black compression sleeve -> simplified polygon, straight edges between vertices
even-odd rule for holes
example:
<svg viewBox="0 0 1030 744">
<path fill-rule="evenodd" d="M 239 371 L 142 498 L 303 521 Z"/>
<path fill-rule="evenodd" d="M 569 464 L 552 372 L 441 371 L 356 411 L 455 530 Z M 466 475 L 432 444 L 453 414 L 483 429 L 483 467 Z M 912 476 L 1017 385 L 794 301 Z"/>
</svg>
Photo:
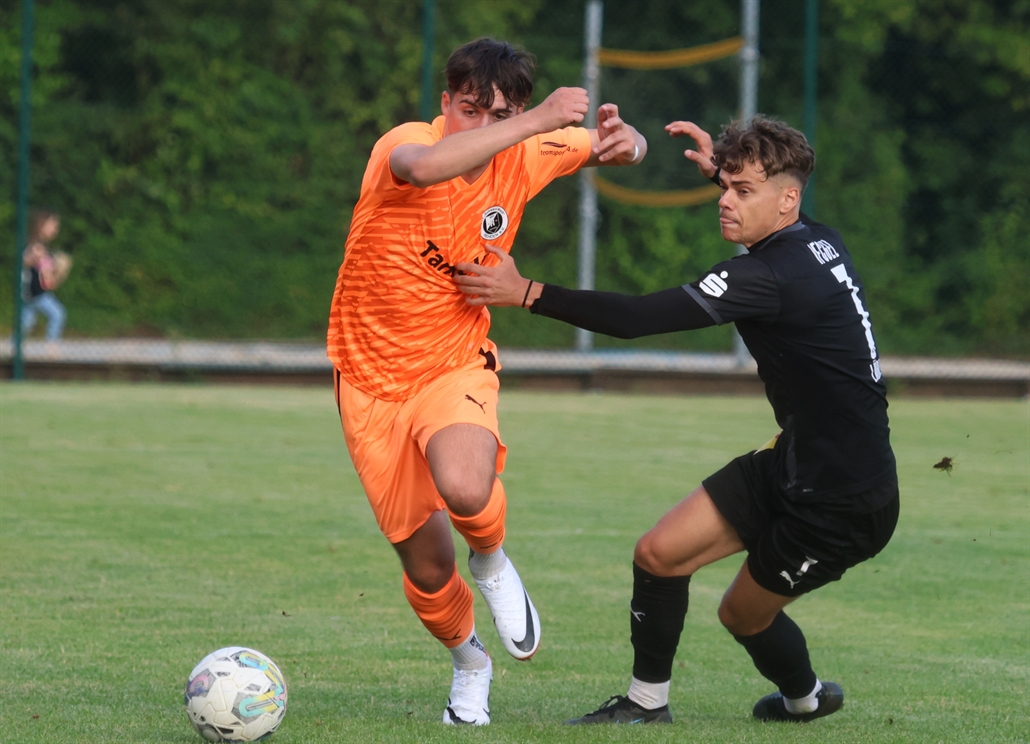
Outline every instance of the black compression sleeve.
<svg viewBox="0 0 1030 744">
<path fill-rule="evenodd" d="M 584 290 L 573 290 L 549 284 L 543 286 L 541 295 L 530 308 L 533 313 L 563 321 L 590 331 L 625 339 L 684 330 L 696 329 L 715 325 L 713 318 L 681 287 L 671 288 L 643 296 L 632 296 L 615 293 Z"/>
</svg>

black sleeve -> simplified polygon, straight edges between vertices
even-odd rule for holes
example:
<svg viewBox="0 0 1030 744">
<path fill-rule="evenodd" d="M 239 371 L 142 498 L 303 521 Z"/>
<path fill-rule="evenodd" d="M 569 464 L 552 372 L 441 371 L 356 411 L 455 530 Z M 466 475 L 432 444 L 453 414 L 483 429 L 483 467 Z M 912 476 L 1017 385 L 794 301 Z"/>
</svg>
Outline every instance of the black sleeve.
<svg viewBox="0 0 1030 744">
<path fill-rule="evenodd" d="M 633 296 L 616 293 L 584 290 L 573 290 L 549 284 L 544 286 L 541 296 L 531 306 L 531 312 L 562 321 L 598 333 L 624 339 L 699 328 L 715 325 L 717 321 L 692 298 L 683 287 L 671 288 L 643 296 Z"/>
<path fill-rule="evenodd" d="M 780 292 L 774 273 L 764 261 L 749 255 L 741 255 L 714 266 L 703 278 L 682 287 L 719 325 L 740 320 L 755 320 L 774 321 L 780 312 Z"/>
</svg>

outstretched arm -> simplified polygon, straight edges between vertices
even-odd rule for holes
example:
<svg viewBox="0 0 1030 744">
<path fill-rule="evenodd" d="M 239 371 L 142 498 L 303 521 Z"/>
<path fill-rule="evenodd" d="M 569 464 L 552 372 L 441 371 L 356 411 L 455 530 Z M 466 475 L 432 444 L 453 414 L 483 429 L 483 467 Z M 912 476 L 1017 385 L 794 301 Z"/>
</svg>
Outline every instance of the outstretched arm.
<svg viewBox="0 0 1030 744">
<path fill-rule="evenodd" d="M 416 144 L 399 145 L 390 154 L 390 168 L 396 177 L 420 188 L 449 180 L 484 165 L 497 154 L 532 136 L 564 127 L 582 121 L 587 111 L 588 101 L 586 91 L 580 88 L 559 88 L 546 98 L 539 106 L 488 125 L 450 134 L 431 146 Z"/>
<path fill-rule="evenodd" d="M 620 338 L 630 338 L 712 326 L 716 321 L 680 286 L 639 297 L 616 293 L 568 289 L 553 285 L 544 285 L 522 277 L 510 255 L 492 246 L 486 248 L 500 259 L 499 265 L 491 267 L 468 263 L 458 263 L 455 281 L 460 290 L 467 295 L 466 302 L 471 305 L 518 306 L 529 308 L 532 312 L 563 321 L 588 330 Z"/>
<path fill-rule="evenodd" d="M 533 313 L 556 319 L 587 330 L 618 338 L 627 339 L 712 326 L 716 322 L 679 286 L 641 296 L 634 296 L 610 292 L 568 289 L 554 285 L 545 285 L 539 298 L 530 309 Z"/>
</svg>

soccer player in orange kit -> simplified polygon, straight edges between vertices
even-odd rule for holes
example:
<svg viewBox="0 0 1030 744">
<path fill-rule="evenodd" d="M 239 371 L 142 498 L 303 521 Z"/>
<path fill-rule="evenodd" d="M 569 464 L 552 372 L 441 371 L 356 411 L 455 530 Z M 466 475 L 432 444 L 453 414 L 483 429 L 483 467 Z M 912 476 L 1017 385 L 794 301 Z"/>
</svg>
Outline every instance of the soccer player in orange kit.
<svg viewBox="0 0 1030 744">
<path fill-rule="evenodd" d="M 472 592 L 457 572 L 450 522 L 470 546 L 469 569 L 489 607 L 504 647 L 516 659 L 527 659 L 537 650 L 541 634 L 538 614 L 504 549 L 506 498 L 499 478 L 507 452 L 499 435 L 497 412 L 499 364 L 496 347 L 487 337 L 491 317 L 485 307 L 469 307 L 453 281 L 457 262 L 496 264 L 486 245 L 510 251 L 526 204 L 551 181 L 587 166 L 637 164 L 646 155 L 646 139 L 620 118 L 615 104 L 599 106 L 596 130 L 577 127 L 589 109 L 586 90 L 559 87 L 537 107 L 524 111 L 532 92 L 533 56 L 504 42 L 483 37 L 458 48 L 448 60 L 440 115 L 432 123 L 410 122 L 388 131 L 374 146 L 354 213 L 331 308 L 327 348 L 335 369 L 336 395 L 348 449 L 381 530 L 401 558 L 405 596 L 426 628 L 451 651 L 455 672 L 443 723 L 488 724 L 492 662 L 475 630 Z"/>
</svg>

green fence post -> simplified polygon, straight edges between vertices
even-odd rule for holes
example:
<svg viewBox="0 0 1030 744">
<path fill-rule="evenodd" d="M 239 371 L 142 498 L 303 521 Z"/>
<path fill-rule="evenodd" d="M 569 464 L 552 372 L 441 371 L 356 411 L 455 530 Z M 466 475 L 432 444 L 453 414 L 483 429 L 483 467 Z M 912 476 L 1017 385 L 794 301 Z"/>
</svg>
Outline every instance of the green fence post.
<svg viewBox="0 0 1030 744">
<path fill-rule="evenodd" d="M 19 131 L 16 231 L 16 241 L 12 265 L 14 297 L 12 379 L 24 380 L 24 365 L 22 351 L 22 253 L 27 242 L 27 225 L 30 153 L 29 147 L 30 129 L 33 22 L 34 0 L 22 0 L 22 50 L 20 74 Z"/>
<path fill-rule="evenodd" d="M 817 83 L 819 34 L 818 29 L 818 0 L 806 0 L 804 74 L 804 133 L 811 146 L 815 147 L 817 103 Z M 815 173 L 810 178 L 802 200 L 803 211 L 814 218 L 814 191 Z"/>
<path fill-rule="evenodd" d="M 424 50 L 422 76 L 421 109 L 421 117 L 423 121 L 430 121 L 434 118 L 432 109 L 434 97 L 433 68 L 435 33 L 434 27 L 435 5 L 435 0 L 423 0 L 423 46 Z"/>
</svg>

